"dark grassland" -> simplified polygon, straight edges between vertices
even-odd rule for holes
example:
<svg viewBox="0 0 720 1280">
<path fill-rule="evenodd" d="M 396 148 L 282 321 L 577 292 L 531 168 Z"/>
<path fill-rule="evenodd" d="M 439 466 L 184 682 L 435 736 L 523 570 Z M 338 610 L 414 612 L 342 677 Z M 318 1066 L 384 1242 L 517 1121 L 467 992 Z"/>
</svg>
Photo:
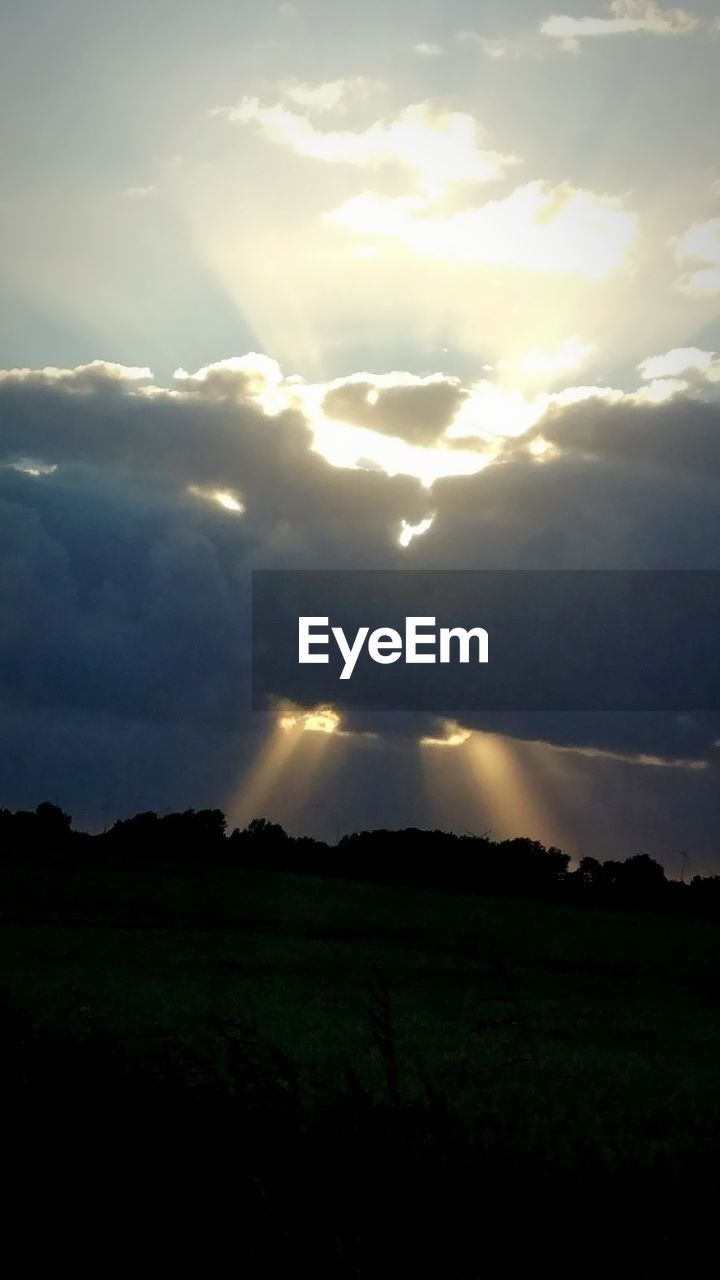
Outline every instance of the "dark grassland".
<svg viewBox="0 0 720 1280">
<path fill-rule="evenodd" d="M 185 865 L 55 860 L 28 855 L 0 865 L 0 982 L 4 991 L 0 1072 L 5 1168 L 12 1190 L 4 1202 L 5 1249 L 20 1248 L 24 1270 L 39 1260 L 104 1275 L 129 1267 L 268 1277 L 496 1276 L 532 1262 L 566 1275 L 699 1275 L 696 1252 L 711 1239 L 720 1177 L 720 926 L 712 919 L 601 909 Z"/>
</svg>

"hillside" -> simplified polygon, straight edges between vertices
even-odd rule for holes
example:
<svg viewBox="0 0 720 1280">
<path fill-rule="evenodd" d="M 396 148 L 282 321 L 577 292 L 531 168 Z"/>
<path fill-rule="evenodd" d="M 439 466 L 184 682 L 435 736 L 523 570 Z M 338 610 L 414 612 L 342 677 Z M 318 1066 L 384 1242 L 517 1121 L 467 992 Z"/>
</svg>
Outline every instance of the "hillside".
<svg viewBox="0 0 720 1280">
<path fill-rule="evenodd" d="M 193 1107 L 221 1108 L 223 1135 L 239 1122 L 255 1134 L 235 1176 L 258 1179 L 241 1165 L 278 1143 L 265 1194 L 283 1225 L 284 1249 L 306 1251 L 316 1275 L 384 1275 L 378 1251 L 378 1196 L 385 1205 L 390 1167 L 416 1205 L 429 1195 L 437 1212 L 416 1227 L 418 1256 L 452 1259 L 451 1275 L 474 1276 L 477 1245 L 464 1195 L 532 1185 L 531 1207 L 549 1227 L 546 1200 L 580 1196 L 578 1225 L 591 1204 L 608 1219 L 604 1243 L 608 1248 L 623 1224 L 631 1185 L 635 1244 L 647 1275 L 662 1275 L 690 1212 L 712 1202 L 716 1188 L 704 1171 L 719 1142 L 716 1066 L 719 1054 L 720 934 L 714 922 L 630 911 L 620 912 L 218 868 L 115 862 L 68 865 L 30 858 L 0 868 L 2 969 L 9 1042 L 21 1045 L 6 1058 L 4 1094 L 15 1117 L 46 1110 L 55 1125 L 58 1087 L 81 1121 L 89 1095 L 99 1132 L 127 1105 L 131 1080 L 134 1118 L 174 1107 L 173 1133 L 186 1126 L 193 1151 Z M 242 1247 L 249 1274 L 280 1274 L 257 1261 L 279 1246 L 275 1231 L 252 1214 L 254 1243 Z M 407 1206 L 394 1179 L 396 1248 L 408 1249 Z M 349 1220 L 330 1200 L 336 1178 L 349 1185 Z M 217 1227 L 211 1255 L 220 1267 L 229 1245 Z M 292 1187 L 274 1184 L 289 1160 L 296 1169 Z M 428 1161 L 420 1187 L 410 1182 L 406 1161 L 416 1170 Z M 330 1241 L 339 1241 L 343 1267 L 326 1256 Z M 456 1186 L 450 1203 L 439 1209 L 440 1186 Z M 327 1166 L 327 1142 L 340 1146 Z M 202 1121 L 203 1143 L 214 1130 Z"/>
</svg>

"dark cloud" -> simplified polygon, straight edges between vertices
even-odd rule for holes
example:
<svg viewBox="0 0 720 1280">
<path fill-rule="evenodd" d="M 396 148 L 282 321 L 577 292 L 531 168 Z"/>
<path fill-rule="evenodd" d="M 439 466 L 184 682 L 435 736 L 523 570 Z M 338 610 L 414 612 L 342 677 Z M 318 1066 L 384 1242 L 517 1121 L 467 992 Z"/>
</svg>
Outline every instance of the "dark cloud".
<svg viewBox="0 0 720 1280">
<path fill-rule="evenodd" d="M 713 484 L 720 482 L 720 403 L 704 401 L 698 398 L 682 397 L 656 405 L 626 400 L 612 405 L 597 398 L 568 407 L 551 409 L 528 435 L 532 438 L 542 436 L 569 454 L 621 463 L 627 467 L 648 469 L 667 468 L 680 475 L 687 474 Z M 511 452 L 523 447 L 526 437 L 510 446 Z"/>
<path fill-rule="evenodd" d="M 657 465 L 649 437 L 646 456 L 636 455 L 631 464 L 619 457 L 587 455 L 570 448 L 551 461 L 539 463 L 519 449 L 474 477 L 441 479 L 434 487 L 432 501 L 438 515 L 429 533 L 409 547 L 408 562 L 435 568 L 503 568 L 684 569 L 717 567 L 720 532 L 720 510 L 717 488 L 709 471 L 695 475 L 688 469 Z"/>
<path fill-rule="evenodd" d="M 351 564 L 357 552 L 382 564 L 392 558 L 401 520 L 418 521 L 426 513 L 427 499 L 415 480 L 335 469 L 310 449 L 311 436 L 307 421 L 295 410 L 269 416 L 244 395 L 253 382 L 247 375 L 222 375 L 223 385 L 233 382 L 234 394 L 219 396 L 213 378 L 205 395 L 203 382 L 193 385 L 190 393 L 134 394 L 113 375 L 104 378 L 96 371 L 94 389 L 77 391 L 69 380 L 61 383 L 42 374 L 0 379 L 0 464 L 32 459 L 61 468 L 61 475 L 70 466 L 94 472 L 119 492 L 152 494 L 152 501 L 180 501 L 185 509 L 187 486 L 240 493 L 245 508 L 240 539 L 252 541 L 260 558 L 322 563 L 331 547 L 334 562 Z"/>
<path fill-rule="evenodd" d="M 123 776 L 117 788 L 125 810 L 144 804 L 210 802 L 213 763 L 219 803 L 254 752 L 263 727 L 248 715 L 248 581 L 252 567 L 312 568 L 715 568 L 720 540 L 720 505 L 717 501 L 719 410 L 699 402 L 677 400 L 661 406 L 588 403 L 556 411 L 477 476 L 439 480 L 430 496 L 413 479 L 333 468 L 312 451 L 309 426 L 298 411 L 269 416 L 255 403 L 256 382 L 247 374 L 223 375 L 222 386 L 198 383 L 175 394 L 142 391 L 111 368 L 95 365 L 75 376 L 37 373 L 0 378 L 0 697 L 4 710 L 0 747 L 7 761 L 4 803 L 26 802 L 33 777 L 53 784 L 58 796 L 82 791 L 77 771 L 84 768 L 85 810 L 99 814 L 108 775 Z M 691 759 L 713 756 L 714 725 L 664 716 L 621 721 L 618 717 L 466 717 L 480 727 L 562 743 Z M 458 388 L 446 384 L 381 391 L 367 423 L 377 429 L 380 404 L 384 423 L 416 421 L 427 439 L 439 437 L 457 403 Z M 439 727 L 423 718 L 349 713 L 349 727 L 410 741 Z M 372 795 L 363 790 L 369 809 L 398 810 L 392 774 L 365 752 L 358 785 L 372 777 Z M 415 524 L 433 509 L 434 526 L 403 551 L 396 542 L 402 518 Z M 187 490 L 235 492 L 245 506 L 239 515 Z M 559 451 L 549 462 L 533 460 L 526 447 L 536 433 L 552 441 Z M 57 469 L 33 476 L 12 468 L 28 458 Z M 673 770 L 652 769 L 659 795 Z"/>
<path fill-rule="evenodd" d="M 428 379 L 413 385 L 379 386 L 371 381 L 352 380 L 333 387 L 323 398 L 323 411 L 328 417 L 351 425 L 363 427 L 404 440 L 413 445 L 433 445 L 451 423 L 468 393 L 453 379 Z"/>
</svg>

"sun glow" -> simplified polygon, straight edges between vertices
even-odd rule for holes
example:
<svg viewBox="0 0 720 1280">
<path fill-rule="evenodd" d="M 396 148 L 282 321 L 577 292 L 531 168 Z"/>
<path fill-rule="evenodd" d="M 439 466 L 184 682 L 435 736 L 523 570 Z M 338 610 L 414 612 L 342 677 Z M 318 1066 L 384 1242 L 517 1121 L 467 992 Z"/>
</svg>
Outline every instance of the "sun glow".
<svg viewBox="0 0 720 1280">
<path fill-rule="evenodd" d="M 246 508 L 240 498 L 230 491 L 224 491 L 205 488 L 201 486 L 192 485 L 188 487 L 188 493 L 199 498 L 215 502 L 226 510 L 235 514 L 243 514 Z"/>
<path fill-rule="evenodd" d="M 454 722 L 449 722 L 446 726 L 446 736 L 442 737 L 426 736 L 421 739 L 421 746 L 425 747 L 454 748 L 462 746 L 471 738 L 471 731 L 463 728 Z"/>
<path fill-rule="evenodd" d="M 483 148 L 479 145 L 481 132 L 473 116 L 465 113 L 441 111 L 426 103 L 410 104 L 391 121 L 377 120 L 363 131 L 322 131 L 315 127 L 308 118 L 279 104 L 270 106 L 264 105 L 256 98 L 245 97 L 236 106 L 214 108 L 210 114 L 236 124 L 255 127 L 269 142 L 286 147 L 299 156 L 328 164 L 344 165 L 373 170 L 390 165 L 404 166 L 415 174 L 417 184 L 428 199 L 438 197 L 450 183 L 484 183 L 500 177 L 508 166 L 517 162 L 514 156 Z"/>
<path fill-rule="evenodd" d="M 445 723 L 443 736 L 427 736 L 419 741 L 420 757 L 426 786 L 434 807 L 450 827 L 457 823 L 457 815 L 462 812 L 480 829 L 490 829 L 496 839 L 530 835 L 549 844 L 562 842 L 566 838 L 552 810 L 552 797 L 549 788 L 540 798 L 539 789 L 521 759 L 520 744 L 493 733 L 469 730 L 453 721 Z"/>
<path fill-rule="evenodd" d="M 407 548 L 415 538 L 420 537 L 430 530 L 436 517 L 432 515 L 421 521 L 415 525 L 408 523 L 404 518 L 401 522 L 401 531 L 398 539 L 399 545 L 403 548 Z"/>
<path fill-rule="evenodd" d="M 250 766 L 227 807 L 234 821 L 243 824 L 259 816 L 267 816 L 280 801 L 284 807 L 301 806 L 311 791 L 320 771 L 328 768 L 327 754 L 332 737 L 340 736 L 341 718 L 333 708 L 325 706 L 304 710 L 285 704 L 272 722 L 264 742 L 255 760 Z"/>
<path fill-rule="evenodd" d="M 425 198 L 410 196 L 387 198 L 369 192 L 353 197 L 327 216 L 327 221 L 365 239 L 379 237 L 398 241 L 416 257 L 443 261 L 517 268 L 547 274 L 566 274 L 594 280 L 603 280 L 619 267 L 636 235 L 635 218 L 622 208 L 618 200 L 562 184 L 553 188 L 538 180 L 517 188 L 509 196 L 444 216 L 430 211 Z"/>
<path fill-rule="evenodd" d="M 341 719 L 337 712 L 331 707 L 323 706 L 307 712 L 286 712 L 281 714 L 278 719 L 278 727 L 284 732 L 291 732 L 299 727 L 302 732 L 329 734 L 335 733 L 340 729 Z"/>
</svg>

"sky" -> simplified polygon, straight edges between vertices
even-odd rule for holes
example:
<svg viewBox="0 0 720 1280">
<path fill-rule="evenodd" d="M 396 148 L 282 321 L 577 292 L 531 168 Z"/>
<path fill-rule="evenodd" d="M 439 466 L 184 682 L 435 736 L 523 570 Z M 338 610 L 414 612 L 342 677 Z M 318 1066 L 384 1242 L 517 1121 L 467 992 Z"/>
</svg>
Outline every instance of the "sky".
<svg viewBox="0 0 720 1280">
<path fill-rule="evenodd" d="M 486 721 L 458 713 L 450 723 L 390 714 L 362 721 L 342 707 L 248 711 L 248 594 L 251 568 L 717 568 L 720 541 L 720 160 L 718 153 L 720 2 L 680 8 L 646 0 L 492 3 L 451 0 L 271 3 L 68 0 L 62 6 L 31 0 L 2 14 L 0 38 L 0 587 L 0 804 L 15 808 L 54 798 L 91 828 L 140 809 L 219 805 L 240 825 L 259 813 L 325 838 L 358 827 L 422 825 L 535 836 L 573 852 L 621 856 L 647 849 L 673 870 L 681 847 L 697 870 L 720 869 L 719 725 L 687 716 Z"/>
</svg>

